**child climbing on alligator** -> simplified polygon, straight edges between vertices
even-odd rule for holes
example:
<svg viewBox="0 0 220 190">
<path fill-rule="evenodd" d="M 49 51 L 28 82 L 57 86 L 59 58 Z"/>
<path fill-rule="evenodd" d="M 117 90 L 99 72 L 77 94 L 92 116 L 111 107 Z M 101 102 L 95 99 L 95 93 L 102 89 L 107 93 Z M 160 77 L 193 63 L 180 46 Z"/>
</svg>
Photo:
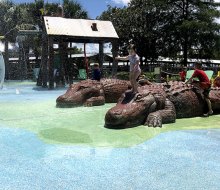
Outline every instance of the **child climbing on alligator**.
<svg viewBox="0 0 220 190">
<path fill-rule="evenodd" d="M 137 79 L 140 74 L 141 74 L 141 70 L 139 65 L 140 59 L 136 52 L 137 52 L 135 45 L 132 44 L 128 46 L 128 49 L 129 55 L 124 57 L 116 57 L 116 60 L 128 61 L 129 59 L 130 63 L 130 74 L 129 76 L 132 88 L 132 91 L 134 94 L 138 92 L 137 87 L 138 89 L 138 86 Z"/>
<path fill-rule="evenodd" d="M 202 69 L 202 64 L 200 63 L 195 63 L 195 70 L 191 78 L 187 81 L 186 80 L 186 85 L 187 83 L 191 83 L 195 86 L 202 90 L 203 90 L 203 94 L 206 102 L 207 102 L 208 108 L 208 113 L 204 114 L 204 116 L 208 116 L 213 114 L 212 106 L 209 97 L 209 93 L 211 88 L 211 84 L 209 79 L 205 72 Z M 192 79 L 197 78 L 199 79 L 199 81 L 195 81 Z"/>
</svg>

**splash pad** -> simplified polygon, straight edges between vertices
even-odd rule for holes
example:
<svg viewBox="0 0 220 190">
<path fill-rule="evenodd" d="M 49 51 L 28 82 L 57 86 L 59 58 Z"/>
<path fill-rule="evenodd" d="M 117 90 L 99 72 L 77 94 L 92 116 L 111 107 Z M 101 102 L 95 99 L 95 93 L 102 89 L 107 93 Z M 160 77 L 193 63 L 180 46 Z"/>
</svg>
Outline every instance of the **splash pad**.
<svg viewBox="0 0 220 190">
<path fill-rule="evenodd" d="M 6 189 L 112 189 L 215 189 L 219 186 L 220 177 L 219 158 L 220 146 L 219 116 L 214 116 L 207 118 L 178 119 L 175 124 L 164 125 L 163 128 L 148 128 L 143 126 L 122 130 L 112 130 L 104 128 L 104 116 L 106 111 L 115 104 L 108 104 L 98 107 L 84 107 L 65 109 L 55 107 L 55 99 L 67 89 L 61 89 L 52 91 L 36 89 L 34 83 L 28 82 L 19 83 L 15 82 L 6 83 L 0 94 L 0 101 L 1 105 L 0 116 L 0 148 L 2 153 L 0 157 L 2 174 L 0 178 L 1 188 Z"/>
</svg>

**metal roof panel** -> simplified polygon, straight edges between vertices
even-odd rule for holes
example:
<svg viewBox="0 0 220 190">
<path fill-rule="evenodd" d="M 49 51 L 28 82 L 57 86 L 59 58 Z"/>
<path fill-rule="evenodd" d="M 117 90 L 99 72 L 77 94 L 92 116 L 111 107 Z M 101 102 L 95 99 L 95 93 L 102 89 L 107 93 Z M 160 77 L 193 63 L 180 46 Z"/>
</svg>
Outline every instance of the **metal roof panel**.
<svg viewBox="0 0 220 190">
<path fill-rule="evenodd" d="M 119 38 L 112 23 L 113 22 L 107 21 L 94 20 L 78 19 L 73 19 L 58 17 L 46 17 L 45 15 L 44 20 L 47 34 L 50 35 L 60 35 L 76 37 L 97 38 L 108 38 L 117 39 Z M 97 31 L 94 31 L 92 28 L 93 22 L 97 27 Z"/>
</svg>

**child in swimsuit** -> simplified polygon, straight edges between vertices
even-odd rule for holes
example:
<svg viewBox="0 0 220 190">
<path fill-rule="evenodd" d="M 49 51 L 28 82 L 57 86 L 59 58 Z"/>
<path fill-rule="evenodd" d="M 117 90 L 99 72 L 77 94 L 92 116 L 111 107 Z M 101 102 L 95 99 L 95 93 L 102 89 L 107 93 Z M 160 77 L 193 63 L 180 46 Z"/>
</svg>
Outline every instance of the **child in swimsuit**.
<svg viewBox="0 0 220 190">
<path fill-rule="evenodd" d="M 130 64 L 130 72 L 129 76 L 132 88 L 132 92 L 135 93 L 136 93 L 139 91 L 137 90 L 138 86 L 137 79 L 141 73 L 141 70 L 139 65 L 140 59 L 136 52 L 137 52 L 135 45 L 131 44 L 132 45 L 129 45 L 128 49 L 129 55 L 124 57 L 116 57 L 116 60 L 120 60 L 127 61 L 129 60 Z"/>
</svg>

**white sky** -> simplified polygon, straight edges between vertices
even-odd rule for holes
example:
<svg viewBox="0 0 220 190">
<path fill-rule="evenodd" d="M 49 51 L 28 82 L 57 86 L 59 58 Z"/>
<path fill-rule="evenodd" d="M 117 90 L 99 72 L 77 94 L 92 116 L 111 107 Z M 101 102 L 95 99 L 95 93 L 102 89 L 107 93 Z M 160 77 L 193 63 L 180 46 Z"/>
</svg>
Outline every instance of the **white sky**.
<svg viewBox="0 0 220 190">
<path fill-rule="evenodd" d="M 130 1 L 131 0 L 112 0 L 114 3 L 119 4 L 127 5 Z"/>
<path fill-rule="evenodd" d="M 98 53 L 99 51 L 99 45 L 97 44 L 86 44 L 86 53 Z M 82 48 L 82 50 L 84 49 L 84 45 L 81 43 L 73 43 L 73 46 L 77 46 L 77 48 L 80 48 L 78 49 Z M 104 47 L 104 53 L 110 53 L 111 51 L 110 47 L 109 49 L 107 44 L 106 47 L 104 45 L 105 49 Z M 4 45 L 1 41 L 0 43 L 0 51 L 3 52 L 4 50 Z M 9 45 L 9 49 L 12 49 L 13 47 L 10 43 Z"/>
<path fill-rule="evenodd" d="M 129 0 L 111 0 L 115 3 L 118 4 L 122 4 L 126 5 L 131 1 Z M 215 2 L 220 2 L 220 0 L 215 0 Z"/>
<path fill-rule="evenodd" d="M 4 50 L 4 45 L 0 40 L 0 51 L 3 52 Z M 10 43 L 9 45 L 9 49 L 12 49 L 12 45 Z M 2 0 L 0 0 L 0 1 L 1 1 Z"/>
</svg>

